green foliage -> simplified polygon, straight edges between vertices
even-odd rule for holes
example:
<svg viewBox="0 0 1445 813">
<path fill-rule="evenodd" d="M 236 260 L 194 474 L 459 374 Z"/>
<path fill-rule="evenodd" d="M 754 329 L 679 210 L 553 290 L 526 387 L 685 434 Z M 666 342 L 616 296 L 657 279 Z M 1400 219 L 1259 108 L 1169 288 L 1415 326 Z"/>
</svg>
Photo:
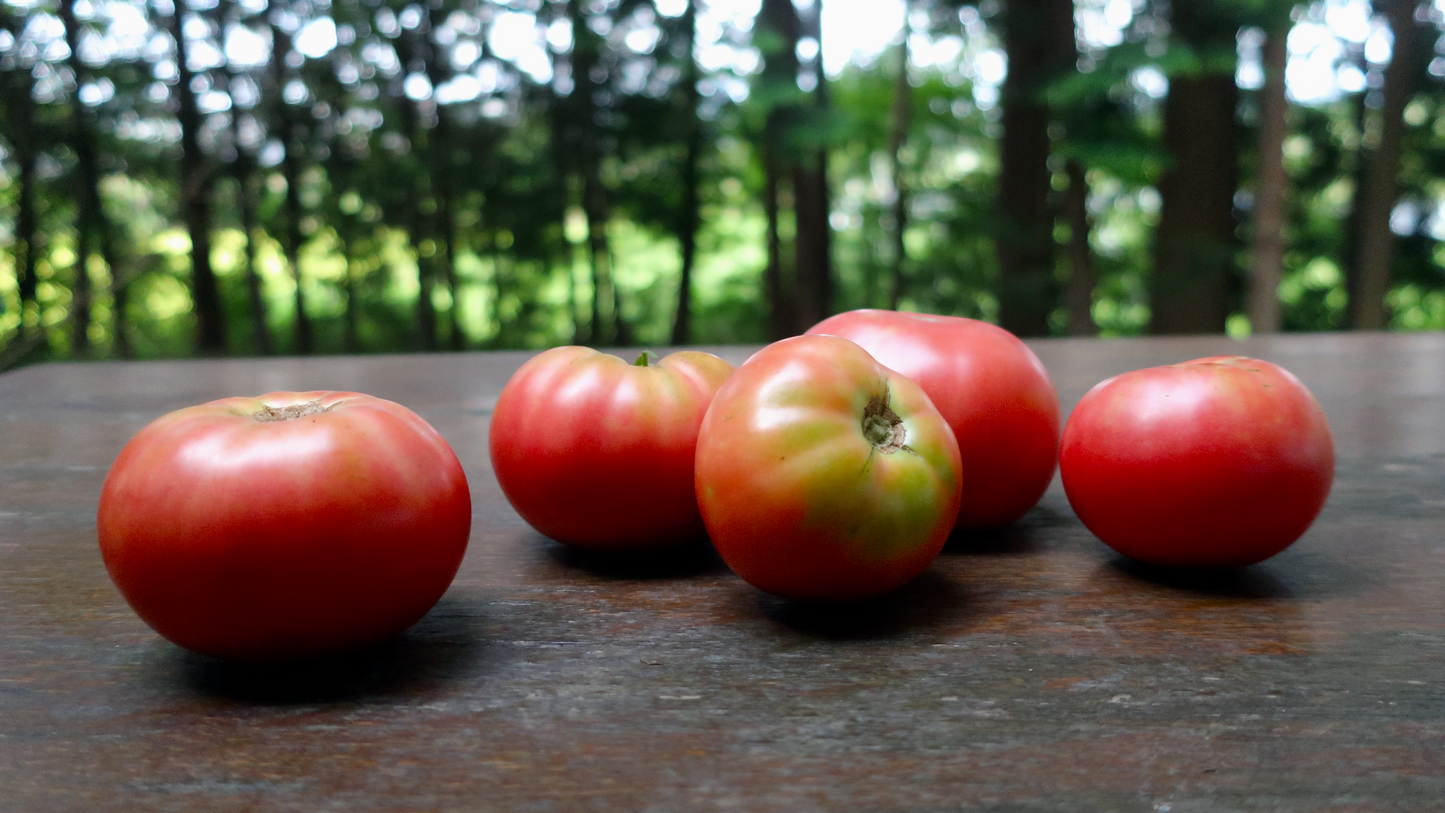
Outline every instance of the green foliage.
<svg viewBox="0 0 1445 813">
<path fill-rule="evenodd" d="M 437 345 L 470 348 L 544 347 L 588 337 L 594 291 L 584 193 L 595 170 L 625 342 L 666 345 L 678 307 L 688 139 L 697 136 L 701 214 L 692 292 L 695 342 L 762 342 L 769 309 L 762 286 L 766 232 L 760 147 L 771 113 L 787 110 L 785 152 L 828 148 L 836 309 L 888 306 L 896 291 L 900 307 L 988 319 L 997 317 L 995 250 L 999 114 L 979 66 L 996 45 L 988 5 L 915 1 L 914 37 L 957 44 L 954 57 L 909 68 L 911 104 L 897 179 L 890 164 L 898 63 L 896 49 L 850 65 L 829 83 L 826 107 L 800 87 L 770 27 L 732 25 L 709 48 L 771 53 L 773 68 L 740 59 L 694 68 L 689 15 L 666 16 L 648 0 L 601 4 L 539 0 L 531 5 L 447 0 L 424 7 L 396 0 L 290 0 L 267 8 L 224 1 L 192 8 L 191 36 L 217 56 L 198 70 L 212 206 L 213 264 L 218 274 L 229 354 L 259 353 L 246 284 L 241 179 L 257 191 L 254 248 L 266 329 L 278 353 L 295 353 L 296 279 L 281 249 L 294 225 L 301 233 L 299 280 L 318 353 L 390 352 L 421 348 L 421 277 L 431 278 Z M 188 356 L 194 344 L 189 248 L 178 206 L 178 125 L 171 109 L 169 53 L 114 41 L 100 10 L 141 4 L 98 5 L 83 25 L 102 48 L 86 88 L 77 87 L 60 46 L 38 40 L 26 21 L 55 13 L 50 1 L 0 8 L 0 358 L 25 335 L 42 337 L 41 357 L 69 357 L 76 274 L 83 267 L 96 290 L 87 334 L 98 357 L 116 354 L 118 326 L 136 357 Z M 1160 100 L 1142 91 L 1139 77 L 1235 68 L 1239 30 L 1282 26 L 1296 4 L 1277 0 L 1233 0 L 1196 7 L 1176 2 L 1172 29 L 1158 4 L 1144 4 L 1116 46 L 1085 48 L 1079 68 L 1043 91 L 1052 116 L 1055 187 L 1063 194 L 1065 160 L 1087 166 L 1096 286 L 1091 317 L 1104 336 L 1138 334 L 1147 323 L 1151 244 L 1160 204 L 1155 187 L 1169 159 L 1160 144 Z M 1367 93 L 1290 109 L 1286 157 L 1290 184 L 1281 301 L 1287 330 L 1329 330 L 1345 327 L 1350 218 L 1377 101 Z M 1391 309 L 1396 330 L 1445 329 L 1445 215 L 1445 86 L 1435 65 L 1406 109 Z M 117 269 L 94 256 L 77 263 L 76 202 L 81 169 L 72 116 L 82 96 L 97 125 L 102 200 L 111 223 Z M 223 27 L 235 41 L 267 42 L 271 21 L 297 42 L 307 22 L 327 16 L 338 24 L 336 46 L 218 63 Z M 21 166 L 28 149 L 34 156 L 36 301 L 22 305 L 19 287 Z M 493 33 L 505 16 L 534 12 L 552 41 L 528 63 Z M 1243 191 L 1254 189 L 1253 92 L 1244 92 Z M 897 264 L 893 204 L 900 180 L 907 194 L 906 256 Z M 300 215 L 287 209 L 287 182 L 298 184 Z M 570 73 L 576 64 L 592 65 L 585 82 Z M 129 295 L 121 315 L 112 288 Z M 1248 194 L 1238 213 L 1249 231 Z"/>
</svg>

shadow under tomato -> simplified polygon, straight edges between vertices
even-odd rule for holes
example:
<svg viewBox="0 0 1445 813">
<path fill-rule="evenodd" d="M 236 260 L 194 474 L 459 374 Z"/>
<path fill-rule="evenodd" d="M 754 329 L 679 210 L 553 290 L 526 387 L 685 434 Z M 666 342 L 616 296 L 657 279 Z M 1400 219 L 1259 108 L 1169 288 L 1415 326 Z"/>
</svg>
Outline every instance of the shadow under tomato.
<svg viewBox="0 0 1445 813">
<path fill-rule="evenodd" d="M 1015 523 L 998 528 L 982 531 L 955 529 L 948 539 L 940 555 L 947 556 L 957 555 L 966 556 L 1024 556 L 1039 552 L 1042 548 L 1042 537 L 1035 528 Z"/>
<path fill-rule="evenodd" d="M 955 529 L 945 544 L 942 555 L 1024 556 L 1038 553 L 1043 549 L 1046 539 L 1058 537 L 1069 529 L 1082 529 L 1081 525 L 1071 513 L 1057 510 L 1050 506 L 1040 504 L 1014 522 L 997 528 L 982 530 Z"/>
<path fill-rule="evenodd" d="M 930 569 L 902 588 L 877 598 L 845 603 L 815 603 L 794 601 L 758 592 L 756 602 L 763 615 L 772 621 L 809 636 L 837 640 L 863 640 L 900 638 L 948 623 L 954 623 L 959 616 L 969 611 L 970 601 L 964 586 L 941 574 Z"/>
<path fill-rule="evenodd" d="M 728 568 L 707 540 L 702 540 L 675 547 L 640 551 L 602 551 L 586 550 L 562 544 L 541 536 L 537 535 L 551 561 L 566 568 L 584 571 L 598 577 L 619 580 L 652 580 L 685 578 L 726 573 Z"/>
<path fill-rule="evenodd" d="M 1286 599 L 1294 597 L 1293 591 L 1279 576 L 1262 564 L 1230 568 L 1191 568 L 1167 567 L 1145 563 L 1115 554 L 1104 566 L 1116 573 L 1171 589 L 1227 598 L 1256 599 Z"/>
<path fill-rule="evenodd" d="M 380 644 L 357 651 L 310 659 L 270 663 L 238 663 L 192 653 L 167 644 L 171 656 L 163 667 L 177 674 L 178 683 L 202 694 L 255 703 L 284 705 L 330 702 L 413 693 L 433 684 L 451 681 L 483 670 L 488 646 L 479 634 L 480 619 L 473 603 L 444 598 L 429 614 L 408 629 Z"/>
</svg>

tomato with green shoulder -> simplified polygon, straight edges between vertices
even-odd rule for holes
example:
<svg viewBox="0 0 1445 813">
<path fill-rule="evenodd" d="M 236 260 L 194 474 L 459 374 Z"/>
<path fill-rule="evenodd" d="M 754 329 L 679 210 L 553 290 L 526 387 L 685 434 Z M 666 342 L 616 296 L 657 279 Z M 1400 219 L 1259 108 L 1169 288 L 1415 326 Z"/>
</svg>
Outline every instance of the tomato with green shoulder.
<svg viewBox="0 0 1445 813">
<path fill-rule="evenodd" d="M 837 602 L 867 598 L 889 592 L 917 577 L 939 553 L 953 527 L 963 486 L 957 445 L 950 429 L 922 389 L 902 375 L 883 366 L 854 342 L 831 336 L 800 336 L 767 346 L 742 365 L 715 397 L 699 432 L 696 463 L 696 495 L 714 547 L 729 566 L 746 581 L 767 592 L 796 600 Z"/>
</svg>

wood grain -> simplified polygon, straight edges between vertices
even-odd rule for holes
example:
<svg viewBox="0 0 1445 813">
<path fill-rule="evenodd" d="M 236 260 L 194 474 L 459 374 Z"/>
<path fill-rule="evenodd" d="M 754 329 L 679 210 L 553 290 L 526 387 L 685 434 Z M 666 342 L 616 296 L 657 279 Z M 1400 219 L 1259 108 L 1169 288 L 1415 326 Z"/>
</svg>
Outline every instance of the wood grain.
<svg viewBox="0 0 1445 813">
<path fill-rule="evenodd" d="M 1445 335 L 1295 335 L 1239 343 L 1220 338 L 1034 341 L 1068 408 L 1099 379 L 1132 369 L 1214 354 L 1254 354 L 1292 369 L 1319 397 L 1335 428 L 1340 460 L 1335 490 L 1319 521 L 1299 544 L 1261 566 L 1191 578 L 1119 561 L 1076 521 L 1056 481 L 1040 506 L 1012 528 L 955 540 L 922 578 L 891 597 L 857 606 L 821 609 L 770 599 L 737 580 L 706 547 L 646 560 L 572 553 L 530 531 L 503 501 L 487 464 L 486 431 L 490 405 L 526 353 L 48 365 L 0 375 L 0 810 L 7 811 L 865 811 L 1445 811 Z M 476 516 L 469 554 L 447 597 L 414 629 L 378 649 L 323 662 L 261 668 L 232 666 L 188 654 L 157 638 L 130 612 L 106 577 L 95 542 L 94 510 L 106 468 L 131 434 L 163 411 L 224 396 L 324 388 L 360 390 L 406 403 L 432 422 L 455 447 L 471 479 Z M 721 348 L 738 363 L 754 348 Z"/>
</svg>

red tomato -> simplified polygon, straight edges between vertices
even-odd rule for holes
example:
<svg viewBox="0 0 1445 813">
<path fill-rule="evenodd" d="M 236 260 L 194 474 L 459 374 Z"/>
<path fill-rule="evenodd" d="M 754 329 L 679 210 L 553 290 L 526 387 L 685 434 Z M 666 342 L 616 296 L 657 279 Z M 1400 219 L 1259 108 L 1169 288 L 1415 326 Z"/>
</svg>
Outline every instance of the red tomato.
<svg viewBox="0 0 1445 813">
<path fill-rule="evenodd" d="M 1056 465 L 1061 420 L 1058 399 L 1047 372 L 1033 352 L 1019 339 L 1002 328 L 972 319 L 877 310 L 858 310 L 833 316 L 810 329 L 807 333 L 836 335 L 858 343 L 881 363 L 917 382 L 949 424 L 958 442 L 966 485 L 957 523 L 960 528 L 975 530 L 996 527 L 1018 519 L 1038 502 L 1052 480 Z"/>
<path fill-rule="evenodd" d="M 176 644 L 210 656 L 255 661 L 311 656 L 366 646 L 395 634 L 421 618 L 445 592 L 464 557 L 471 521 L 470 495 L 463 469 L 446 441 L 424 420 L 401 405 L 362 394 L 342 392 L 274 393 L 254 398 L 229 398 L 173 412 L 147 425 L 124 447 L 105 480 L 98 512 L 99 541 L 106 567 L 124 597 L 147 624 Z"/>
<path fill-rule="evenodd" d="M 884 367 L 854 343 L 831 336 L 801 336 L 769 345 L 743 364 L 713 400 L 699 434 L 696 469 L 696 494 L 715 548 L 734 572 L 756 587 L 787 598 L 818 601 L 845 601 L 881 595 L 913 579 L 936 557 L 946 540 L 958 512 L 961 484 L 957 446 L 949 427 L 917 384 Z"/>
<path fill-rule="evenodd" d="M 1290 373 L 1271 363 L 1243 357 L 1210 357 L 1175 365 L 1134 371 L 1103 381 L 1086 394 L 1071 415 L 1063 436 L 1060 471 L 1069 501 L 1087 528 L 1118 552 L 1142 561 L 1165 566 L 1226 567 L 1252 564 L 1280 552 L 1303 534 L 1322 508 L 1332 483 L 1334 464 L 1333 440 L 1324 412 L 1308 390 Z"/>
<path fill-rule="evenodd" d="M 560 542 L 584 548 L 615 550 L 653 548 L 702 538 L 705 533 L 692 488 L 692 470 L 698 427 L 714 394 L 732 372 L 732 365 L 714 355 L 693 351 L 679 351 L 648 367 L 645 353 L 636 364 L 583 347 L 560 347 L 541 353 L 522 366 L 505 385 L 491 417 L 489 436 L 491 461 L 500 486 L 515 510 L 537 531 Z"/>
</svg>

